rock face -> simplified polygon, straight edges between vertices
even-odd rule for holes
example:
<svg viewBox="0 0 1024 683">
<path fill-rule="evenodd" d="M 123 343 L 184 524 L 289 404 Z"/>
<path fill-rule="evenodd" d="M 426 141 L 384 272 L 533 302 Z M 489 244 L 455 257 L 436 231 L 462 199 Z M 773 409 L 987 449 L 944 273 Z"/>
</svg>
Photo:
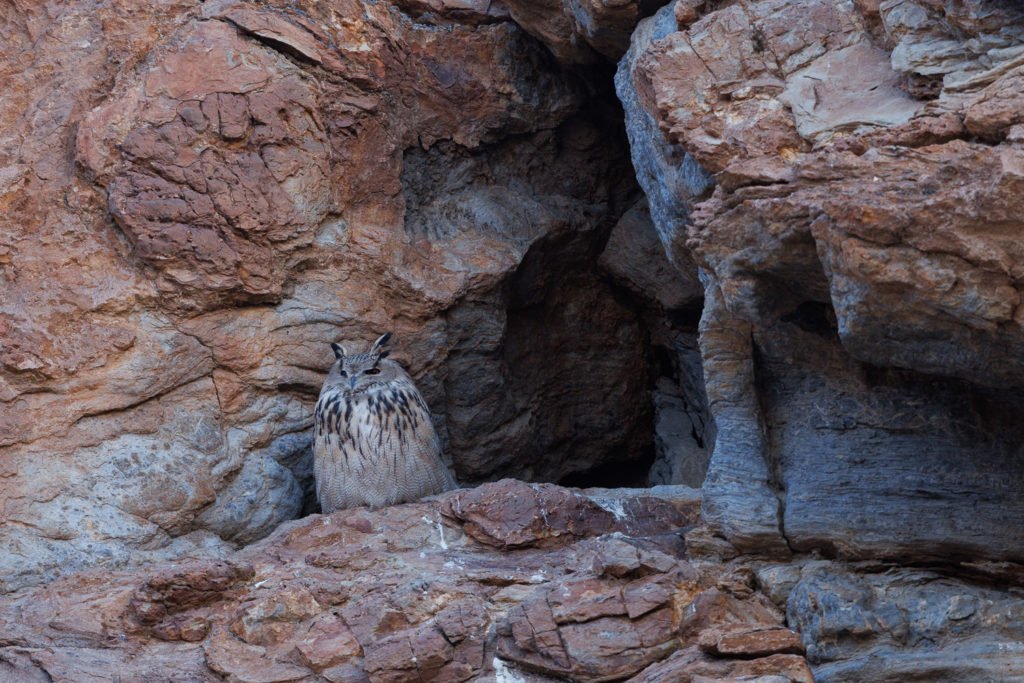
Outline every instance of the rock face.
<svg viewBox="0 0 1024 683">
<path fill-rule="evenodd" d="M 335 341 L 363 344 L 389 329 L 396 331 L 397 354 L 419 382 L 459 476 L 471 482 L 507 475 L 557 481 L 604 465 L 649 459 L 652 445 L 644 323 L 631 307 L 616 303 L 613 288 L 594 262 L 609 230 L 636 195 L 624 142 L 602 86 L 566 70 L 498 8 L 397 3 L 101 3 L 84 0 L 55 8 L 4 5 L 2 13 L 4 99 L 0 109 L 0 459 L 0 590 L 9 590 L 92 564 L 115 565 L 190 552 L 215 556 L 265 535 L 283 521 L 310 510 L 309 431 L 312 407 Z"/>
<path fill-rule="evenodd" d="M 362 508 L 286 523 L 269 538 L 221 560 L 198 560 L 153 567 L 141 572 L 84 572 L 0 600 L 0 675 L 19 680 L 82 681 L 116 672 L 124 679 L 271 681 L 474 681 L 513 680 L 608 680 L 665 681 L 714 680 L 756 673 L 793 681 L 812 681 L 798 638 L 783 626 L 783 613 L 751 585 L 752 573 L 730 574 L 717 565 L 702 565 L 684 557 L 681 534 L 698 518 L 699 496 L 684 488 L 661 488 L 660 493 L 583 491 L 504 480 L 469 491 L 456 491 L 434 500 L 370 512 Z"/>
<path fill-rule="evenodd" d="M 0 4 L 0 456 L 0 681 L 95 680 L 367 681 L 946 681 L 1023 679 L 1024 483 L 1024 112 L 1024 8 L 1009 0 L 675 0 L 666 6 L 630 0 L 459 2 L 439 0 L 72 2 Z M 466 488 L 407 506 L 316 515 L 309 455 L 311 410 L 336 340 L 360 346 L 387 330 L 430 405 L 447 454 Z"/>
<path fill-rule="evenodd" d="M 684 273 L 696 266 L 705 291 L 699 338 L 707 399 L 716 430 L 702 508 L 711 535 L 695 535 L 691 545 L 728 557 L 747 552 L 794 562 L 759 569 L 759 581 L 787 611 L 789 627 L 799 630 L 817 681 L 1013 679 L 1021 676 L 1016 631 L 1020 599 L 1013 590 L 989 592 L 988 580 L 1018 584 L 1022 525 L 1022 357 L 1020 237 L 1024 230 L 1021 184 L 1020 80 L 1024 13 L 1015 3 L 906 1 L 841 3 L 828 0 L 696 4 L 680 0 L 640 23 L 615 80 L 624 105 L 634 164 L 667 253 Z M 810 551 L 870 563 L 803 563 L 799 554 Z M 940 574 L 875 564 L 881 559 L 937 566 Z M 728 650 L 729 642 L 708 634 L 702 644 L 708 652 Z"/>
<path fill-rule="evenodd" d="M 1024 660 L 1021 649 L 1021 603 L 1019 591 L 979 586 L 933 572 L 892 568 L 885 573 L 819 562 L 806 565 L 788 599 L 789 625 L 801 631 L 810 658 L 820 664 L 813 669 L 817 681 L 904 681 L 910 679 L 942 681 L 965 680 L 1015 680 L 1024 676 Z"/>
<path fill-rule="evenodd" d="M 648 195 L 666 208 L 653 215 L 670 254 L 689 249 L 702 270 L 707 296 L 700 329 L 707 391 L 718 434 L 705 488 L 707 522 L 741 549 L 756 551 L 822 550 L 851 558 L 1021 559 L 1021 506 L 1022 328 L 1019 235 L 1024 229 L 1017 113 L 1023 101 L 1010 84 L 1020 77 L 1022 13 L 1014 3 L 840 3 L 824 0 L 668 6 L 639 26 L 616 79 L 629 119 L 635 166 L 648 170 Z M 690 159 L 714 177 L 714 192 L 677 178 L 692 178 Z M 655 121 L 666 142 L 636 145 Z"/>
<path fill-rule="evenodd" d="M 694 268 L 680 268 L 669 260 L 654 226 L 648 201 L 643 198 L 625 213 L 613 229 L 598 262 L 621 285 L 630 291 L 635 307 L 639 309 L 655 358 L 650 374 L 657 374 L 653 390 L 655 449 L 655 460 L 647 476 L 650 484 L 683 484 L 699 488 L 704 479 L 714 437 L 714 425 L 709 416 L 697 340 L 696 322 L 703 299 L 703 290 Z"/>
</svg>

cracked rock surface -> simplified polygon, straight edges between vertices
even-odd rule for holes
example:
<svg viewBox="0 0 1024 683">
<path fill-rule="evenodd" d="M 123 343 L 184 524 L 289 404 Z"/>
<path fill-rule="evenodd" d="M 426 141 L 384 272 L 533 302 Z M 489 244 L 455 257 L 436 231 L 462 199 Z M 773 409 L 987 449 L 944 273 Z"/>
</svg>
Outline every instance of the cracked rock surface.
<svg viewBox="0 0 1024 683">
<path fill-rule="evenodd" d="M 1021 436 L 1024 321 L 1021 317 L 1022 165 L 1017 114 L 1024 100 L 1009 84 L 1020 78 L 1023 16 L 1015 3 L 894 1 L 841 3 L 830 0 L 774 0 L 769 2 L 673 3 L 639 24 L 616 81 L 627 112 L 636 167 L 649 170 L 645 188 L 652 199 L 652 216 L 669 253 L 686 251 L 701 268 L 706 297 L 701 324 L 701 345 L 708 396 L 718 435 L 705 486 L 705 518 L 715 530 L 743 549 L 774 553 L 819 550 L 851 558 L 939 558 L 1021 560 Z M 713 190 L 694 182 L 687 164 L 697 164 L 714 181 Z M 636 144 L 654 122 L 664 139 L 655 146 Z"/>
<path fill-rule="evenodd" d="M 708 401 L 716 432 L 704 487 L 703 514 L 709 533 L 691 541 L 726 557 L 749 552 L 792 564 L 762 575 L 788 597 L 789 626 L 800 631 L 817 681 L 1017 680 L 1022 656 L 1014 641 L 1020 601 L 1024 392 L 1021 243 L 1024 226 L 1021 80 L 1024 15 L 1017 2 L 981 2 L 784 0 L 721 2 L 678 0 L 638 24 L 616 76 L 636 170 L 665 250 L 682 271 L 695 268 L 705 291 L 699 338 Z M 808 568 L 805 552 L 854 561 Z M 718 652 L 731 647 L 725 634 L 707 635 L 700 645 Z M 767 630 L 755 640 L 780 642 Z"/>
<path fill-rule="evenodd" d="M 554 481 L 605 463 L 642 460 L 652 443 L 643 325 L 630 306 L 616 302 L 593 254 L 637 193 L 608 93 L 582 74 L 569 72 L 498 8 L 401 3 L 107 2 L 78 1 L 53 5 L 0 5 L 0 74 L 6 94 L 0 105 L 0 542 L 0 592 L 39 582 L 88 566 L 120 567 L 190 553 L 214 558 L 266 535 L 282 522 L 311 511 L 310 429 L 316 396 L 332 357 L 328 342 L 363 345 L 393 329 L 396 356 L 416 376 L 460 479 L 471 483 L 509 475 Z"/>
<path fill-rule="evenodd" d="M 686 556 L 683 534 L 698 522 L 699 493 L 682 486 L 650 490 L 574 490 L 507 479 L 472 490 L 459 490 L 428 501 L 371 511 L 361 508 L 286 523 L 269 537 L 221 560 L 187 560 L 130 572 L 87 571 L 59 579 L 44 587 L 25 589 L 0 600 L 0 674 L 16 680 L 101 681 L 115 670 L 123 680 L 340 681 L 477 681 L 510 680 L 652 681 L 727 680 L 754 673 L 791 681 L 812 681 L 798 636 L 784 627 L 784 613 L 755 587 L 751 570 L 735 570 Z"/>
</svg>

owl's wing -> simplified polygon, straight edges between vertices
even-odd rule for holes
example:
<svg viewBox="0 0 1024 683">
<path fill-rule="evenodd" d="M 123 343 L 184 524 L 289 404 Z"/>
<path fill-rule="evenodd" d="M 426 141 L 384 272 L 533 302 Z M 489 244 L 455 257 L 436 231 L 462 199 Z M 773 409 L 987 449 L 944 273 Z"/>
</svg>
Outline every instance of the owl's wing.
<svg viewBox="0 0 1024 683">
<path fill-rule="evenodd" d="M 342 493 L 340 489 L 341 477 L 339 470 L 339 465 L 343 456 L 337 442 L 336 435 L 325 433 L 314 435 L 314 473 L 317 497 L 325 514 L 330 512 L 340 507 Z"/>
<path fill-rule="evenodd" d="M 413 433 L 406 445 L 406 452 L 415 458 L 416 464 L 410 471 L 423 473 L 429 481 L 424 481 L 424 488 L 428 488 L 433 492 L 441 492 L 456 488 L 454 478 L 443 460 L 440 440 L 433 426 L 429 412 L 424 405 L 425 414 L 412 429 Z"/>
<path fill-rule="evenodd" d="M 350 461 L 354 442 L 341 420 L 344 410 L 344 401 L 339 397 L 321 397 L 315 409 L 315 425 L 313 442 L 314 470 L 318 500 L 325 513 L 358 503 L 357 491 L 352 491 L 353 484 L 348 471 L 351 467 Z"/>
<path fill-rule="evenodd" d="M 408 491 L 419 491 L 417 497 L 450 490 L 456 487 L 454 478 L 442 458 L 441 444 L 433 425 L 429 409 L 410 378 L 409 379 L 400 383 L 399 391 L 405 400 L 400 402 L 399 412 L 408 419 L 397 416 L 397 422 L 401 425 L 400 448 L 408 465 L 400 475 Z"/>
</svg>

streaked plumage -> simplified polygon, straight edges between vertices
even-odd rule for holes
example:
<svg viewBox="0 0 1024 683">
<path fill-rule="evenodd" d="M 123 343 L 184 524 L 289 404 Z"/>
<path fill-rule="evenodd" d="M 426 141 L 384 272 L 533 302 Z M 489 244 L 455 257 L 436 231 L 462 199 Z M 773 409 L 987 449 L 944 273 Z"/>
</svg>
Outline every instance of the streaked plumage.
<svg viewBox="0 0 1024 683">
<path fill-rule="evenodd" d="M 409 501 L 455 488 L 454 479 L 441 458 L 440 443 L 433 426 L 428 408 L 411 378 L 398 363 L 386 357 L 388 352 L 382 349 L 390 337 L 390 333 L 383 335 L 365 354 L 346 355 L 342 346 L 332 344 L 337 359 L 324 383 L 316 406 L 313 444 L 314 466 L 318 499 L 325 514 L 338 509 L 366 505 L 372 508 Z"/>
</svg>

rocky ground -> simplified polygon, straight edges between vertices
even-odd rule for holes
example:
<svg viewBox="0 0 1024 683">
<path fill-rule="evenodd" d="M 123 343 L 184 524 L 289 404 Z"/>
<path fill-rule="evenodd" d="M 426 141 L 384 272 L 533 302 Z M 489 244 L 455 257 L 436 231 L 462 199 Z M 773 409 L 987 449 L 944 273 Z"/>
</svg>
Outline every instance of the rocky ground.
<svg viewBox="0 0 1024 683">
<path fill-rule="evenodd" d="M 1024 680 L 1024 448 L 1024 10 L 1014 0 L 624 0 L 73 1 L 0 1 L 0 675 L 13 680 L 536 680 L 991 681 Z M 468 489 L 416 504 L 319 516 L 311 493 L 310 436 L 313 404 L 337 340 L 358 348 L 387 331 L 430 406 L 451 465 Z"/>
<path fill-rule="evenodd" d="M 711 564 L 687 554 L 685 536 L 699 518 L 699 494 L 685 486 L 642 490 L 574 490 L 507 479 L 423 502 L 374 511 L 358 509 L 286 523 L 266 539 L 222 560 L 195 560 L 153 567 L 141 572 L 84 572 L 20 594 L 0 607 L 4 635 L 0 675 L 11 681 L 203 680 L 260 681 L 499 681 L 612 680 L 657 681 L 724 680 L 747 675 L 776 676 L 760 680 L 812 681 L 799 634 L 785 627 L 785 612 L 759 591 L 756 576 L 748 567 Z"/>
</svg>

